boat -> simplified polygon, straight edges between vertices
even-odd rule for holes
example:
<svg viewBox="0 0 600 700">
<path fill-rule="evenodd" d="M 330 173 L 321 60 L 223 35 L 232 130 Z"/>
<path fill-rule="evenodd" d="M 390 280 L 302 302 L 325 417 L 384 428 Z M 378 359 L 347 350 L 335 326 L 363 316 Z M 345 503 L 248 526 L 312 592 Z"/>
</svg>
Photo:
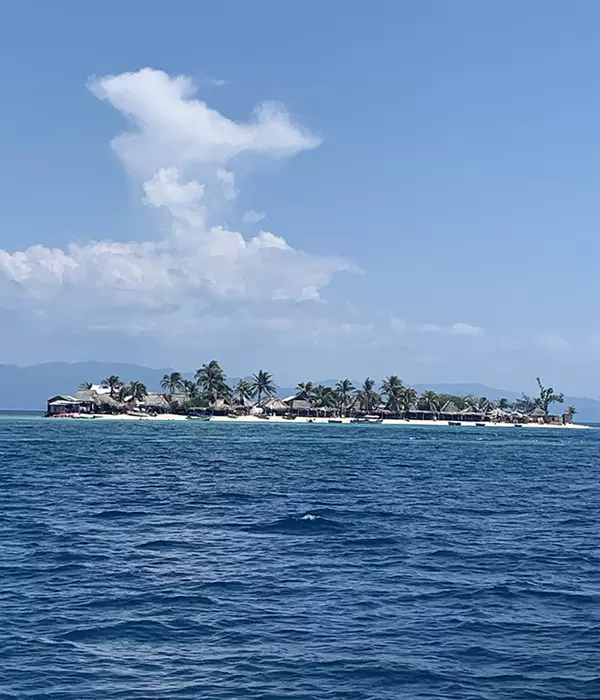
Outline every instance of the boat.
<svg viewBox="0 0 600 700">
<path fill-rule="evenodd" d="M 328 421 L 328 423 L 333 424 L 339 424 L 343 423 L 342 419 L 340 418 L 329 418 Z"/>
<path fill-rule="evenodd" d="M 486 427 L 486 423 L 481 422 L 477 422 L 475 423 L 476 427 Z"/>
<path fill-rule="evenodd" d="M 461 422 L 455 421 L 448 421 L 448 425 L 451 426 L 461 426 L 462 424 Z"/>
<path fill-rule="evenodd" d="M 367 424 L 379 424 L 383 422 L 383 419 L 377 416 L 368 415 L 363 417 L 351 419 L 350 423 Z"/>
<path fill-rule="evenodd" d="M 191 415 L 187 415 L 185 420 L 192 420 L 207 421 L 211 420 L 209 416 Z"/>
</svg>

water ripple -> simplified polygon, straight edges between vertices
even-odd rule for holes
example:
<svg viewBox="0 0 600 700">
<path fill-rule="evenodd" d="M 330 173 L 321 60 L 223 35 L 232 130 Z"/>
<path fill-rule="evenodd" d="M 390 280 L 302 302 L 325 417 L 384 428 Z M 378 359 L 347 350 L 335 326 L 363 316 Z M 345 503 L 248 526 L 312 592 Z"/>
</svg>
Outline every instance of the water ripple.
<svg viewBox="0 0 600 700">
<path fill-rule="evenodd" d="M 328 426 L 255 426 L 186 422 L 178 424 L 29 421 L 0 421 L 0 655 L 0 698 L 59 700 L 265 699 L 328 700 L 560 700 L 600 698 L 600 483 L 597 472 L 600 432 L 459 431 L 443 429 Z"/>
</svg>

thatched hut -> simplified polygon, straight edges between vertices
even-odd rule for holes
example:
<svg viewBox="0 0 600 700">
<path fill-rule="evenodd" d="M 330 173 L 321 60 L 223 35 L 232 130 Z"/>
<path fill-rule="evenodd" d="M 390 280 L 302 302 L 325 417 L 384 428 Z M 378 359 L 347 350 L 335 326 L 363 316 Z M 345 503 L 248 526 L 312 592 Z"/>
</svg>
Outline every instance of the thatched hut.
<svg viewBox="0 0 600 700">
<path fill-rule="evenodd" d="M 170 404 L 166 396 L 159 392 L 148 392 L 143 401 L 137 402 L 137 408 L 148 412 L 159 413 L 164 413 L 170 411 Z"/>
<path fill-rule="evenodd" d="M 257 403 L 257 407 L 262 408 L 264 413 L 270 414 L 281 415 L 288 412 L 290 410 L 288 405 L 281 399 L 277 397 L 269 396 Z"/>
<path fill-rule="evenodd" d="M 442 407 L 440 413 L 440 418 L 443 420 L 456 420 L 461 418 L 461 411 L 457 405 L 451 400 L 448 400 Z"/>
<path fill-rule="evenodd" d="M 298 415 L 310 415 L 311 409 L 312 408 L 310 402 L 307 400 L 298 396 L 294 396 L 287 399 L 283 400 L 283 402 L 287 407 L 291 413 Z"/>
<path fill-rule="evenodd" d="M 530 418 L 534 421 L 540 423 L 545 422 L 547 417 L 547 413 L 540 407 L 536 407 L 530 414 Z"/>
<path fill-rule="evenodd" d="M 460 412 L 460 416 L 462 420 L 474 422 L 482 421 L 486 415 L 483 412 L 477 409 L 473 406 L 468 406 Z"/>
</svg>

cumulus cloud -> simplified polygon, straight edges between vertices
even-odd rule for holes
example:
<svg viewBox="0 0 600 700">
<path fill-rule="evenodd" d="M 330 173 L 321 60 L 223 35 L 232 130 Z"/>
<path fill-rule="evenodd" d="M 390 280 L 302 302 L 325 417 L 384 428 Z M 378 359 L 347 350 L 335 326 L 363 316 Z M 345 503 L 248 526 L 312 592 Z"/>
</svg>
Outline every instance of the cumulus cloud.
<svg viewBox="0 0 600 700">
<path fill-rule="evenodd" d="M 248 239 L 217 220 L 225 208 L 233 204 L 238 194 L 235 174 L 236 158 L 243 156 L 280 158 L 319 146 L 320 140 L 295 123 L 283 107 L 269 102 L 259 105 L 248 122 L 234 122 L 194 97 L 194 86 L 189 78 L 146 68 L 136 72 L 94 79 L 88 85 L 92 93 L 121 112 L 131 122 L 132 130 L 113 139 L 112 147 L 138 187 L 144 204 L 168 217 L 167 234 L 149 235 L 146 242 L 99 241 L 57 249 L 40 245 L 14 252 L 0 250 L 0 308 L 11 310 L 20 308 L 57 316 L 70 314 L 79 323 L 101 326 L 107 322 L 132 329 L 129 311 L 138 311 L 137 326 L 173 329 L 174 322 L 183 327 L 207 317 L 216 303 L 234 304 L 320 301 L 322 290 L 337 272 L 354 270 L 350 263 L 337 257 L 316 256 L 294 248 L 280 236 L 266 230 Z M 170 324 L 156 321 L 168 313 Z"/>
<path fill-rule="evenodd" d="M 226 164 L 242 153 L 261 154 L 279 158 L 317 147 L 321 140 L 295 123 L 283 106 L 266 101 L 256 107 L 249 122 L 241 123 L 229 119 L 194 97 L 196 90 L 190 78 L 185 76 L 171 76 L 162 71 L 145 68 L 140 71 L 91 79 L 88 86 L 95 96 L 108 102 L 127 117 L 134 127 L 133 131 L 120 135 L 112 141 L 112 147 L 128 168 L 146 178 L 162 167 L 184 167 L 201 164 Z"/>
<path fill-rule="evenodd" d="M 481 337 L 485 335 L 485 331 L 483 328 L 465 323 L 461 322 L 453 324 L 450 328 L 450 332 L 454 335 L 476 337 Z"/>
</svg>

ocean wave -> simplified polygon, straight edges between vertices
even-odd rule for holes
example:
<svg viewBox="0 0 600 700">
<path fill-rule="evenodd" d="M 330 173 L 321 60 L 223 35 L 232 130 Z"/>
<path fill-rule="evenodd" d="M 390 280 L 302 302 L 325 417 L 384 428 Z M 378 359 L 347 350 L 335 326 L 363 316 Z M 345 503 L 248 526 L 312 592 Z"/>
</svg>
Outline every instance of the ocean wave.
<svg viewBox="0 0 600 700">
<path fill-rule="evenodd" d="M 347 529 L 347 526 L 340 522 L 317 515 L 313 513 L 307 513 L 303 515 L 286 517 L 266 523 L 262 523 L 251 526 L 247 528 L 247 532 L 270 534 L 307 535 L 332 534 L 342 532 Z"/>
<path fill-rule="evenodd" d="M 0 694 L 26 700 L 115 700 L 280 698 L 297 697 L 325 700 L 395 700 L 401 698 L 461 700 L 600 698 L 597 649 L 600 636 L 600 559 L 594 533 L 600 532 L 599 487 L 595 466 L 600 449 L 600 432 L 566 431 L 561 446 L 540 431 L 534 442 L 515 431 L 494 431 L 494 436 L 440 429 L 315 431 L 313 426 L 246 426 L 175 422 L 167 426 L 94 421 L 85 428 L 75 422 L 37 421 L 32 442 L 16 440 L 23 429 L 14 423 L 9 435 L 0 420 L 0 459 L 0 484 L 11 482 L 11 489 L 0 489 L 0 602 L 3 623 L 0 627 Z"/>
</svg>

